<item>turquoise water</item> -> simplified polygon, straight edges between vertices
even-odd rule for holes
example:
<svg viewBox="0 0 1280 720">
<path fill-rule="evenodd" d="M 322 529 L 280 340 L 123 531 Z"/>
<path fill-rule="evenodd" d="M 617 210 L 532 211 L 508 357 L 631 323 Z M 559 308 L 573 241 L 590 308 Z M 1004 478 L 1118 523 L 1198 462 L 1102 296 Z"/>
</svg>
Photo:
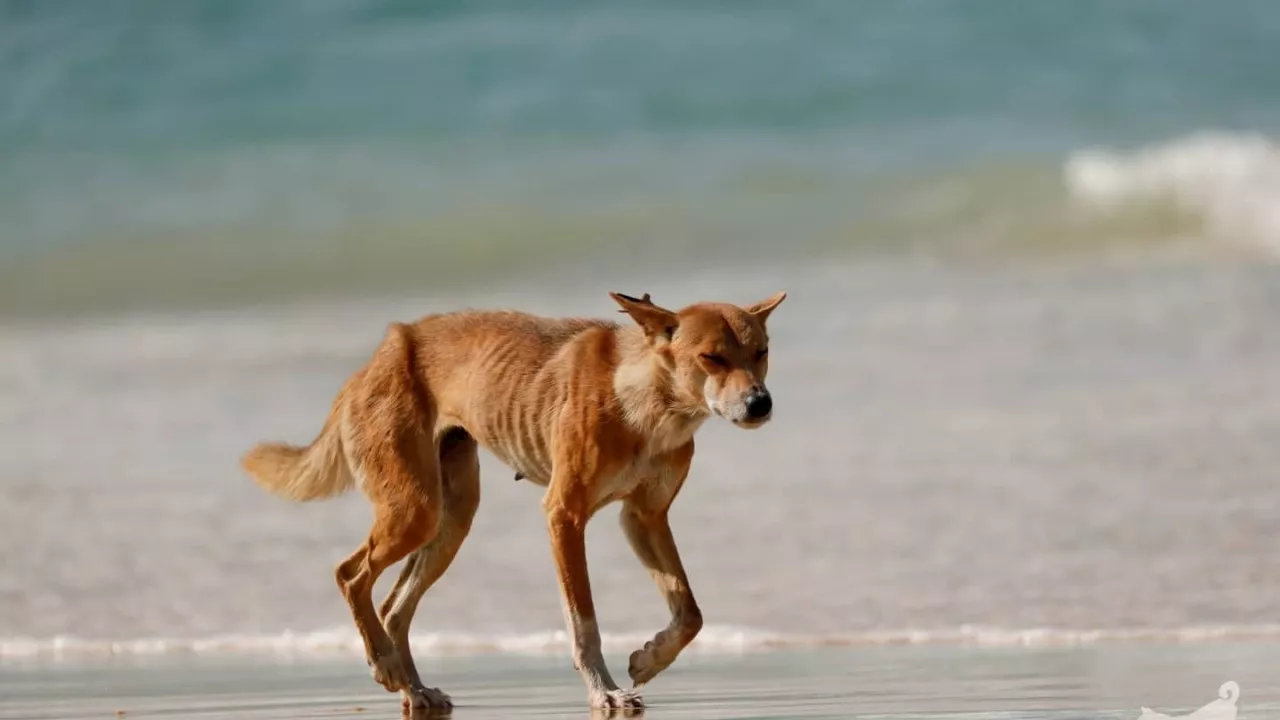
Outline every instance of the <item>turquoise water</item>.
<svg viewBox="0 0 1280 720">
<path fill-rule="evenodd" d="M 117 0 L 0 5 L 0 314 L 210 305 L 289 297 L 383 294 L 523 274 L 571 260 L 610 268 L 622 262 L 684 267 L 805 256 L 894 251 L 1041 250 L 1166 238 L 1202 229 L 1206 210 L 1164 205 L 1081 223 L 1071 218 L 1063 163 L 1095 145 L 1127 151 L 1152 143 L 1178 143 L 1206 129 L 1226 133 L 1215 146 L 1237 147 L 1245 133 L 1274 131 L 1280 123 L 1280 96 L 1274 75 L 1280 8 L 1264 0 L 1223 5 L 1199 2 L 951 3 L 902 2 L 494 3 L 311 0 L 147 3 Z"/>
</svg>

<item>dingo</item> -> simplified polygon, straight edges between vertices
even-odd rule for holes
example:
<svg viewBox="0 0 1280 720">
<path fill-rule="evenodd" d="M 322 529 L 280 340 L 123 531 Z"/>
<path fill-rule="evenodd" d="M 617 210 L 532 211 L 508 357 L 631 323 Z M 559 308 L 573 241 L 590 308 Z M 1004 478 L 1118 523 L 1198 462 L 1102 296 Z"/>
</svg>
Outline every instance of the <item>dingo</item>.
<svg viewBox="0 0 1280 720">
<path fill-rule="evenodd" d="M 787 296 L 782 292 L 748 307 L 702 302 L 671 312 L 644 298 L 609 293 L 636 324 L 624 326 L 602 320 L 545 318 L 514 311 L 467 311 L 427 316 L 413 324 L 392 323 L 372 357 L 339 391 L 322 430 L 308 447 L 260 442 L 241 459 L 244 469 L 266 490 L 297 502 L 326 498 L 359 486 L 374 507 L 374 522 L 366 542 L 336 568 L 336 577 L 361 635 L 374 679 L 391 692 L 401 691 L 406 708 L 451 709 L 449 696 L 422 683 L 411 656 L 407 631 L 422 594 L 446 571 L 468 532 L 479 501 L 478 446 L 484 446 L 522 477 L 547 488 L 542 500 L 573 648 L 573 662 L 587 686 L 589 703 L 594 708 L 643 708 L 638 691 L 618 688 L 604 664 L 589 582 L 583 533 L 590 517 L 607 503 L 623 500 L 622 525 L 636 556 L 650 572 L 673 613 L 669 626 L 629 657 L 628 673 L 637 689 L 671 664 L 702 628 L 702 620 L 668 523 L 668 510 L 686 478 L 694 452 L 693 435 L 711 414 L 744 428 L 758 428 L 772 417 L 772 399 L 764 383 L 768 365 L 767 317 Z M 390 594 L 375 613 L 371 589 L 382 571 L 407 556 L 408 560 Z"/>
</svg>

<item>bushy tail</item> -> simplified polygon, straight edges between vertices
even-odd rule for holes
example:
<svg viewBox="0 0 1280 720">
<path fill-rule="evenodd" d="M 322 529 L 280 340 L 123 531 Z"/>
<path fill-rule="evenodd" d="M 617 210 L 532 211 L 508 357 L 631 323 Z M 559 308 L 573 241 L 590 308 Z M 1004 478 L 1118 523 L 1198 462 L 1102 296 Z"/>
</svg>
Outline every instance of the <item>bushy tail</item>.
<svg viewBox="0 0 1280 720">
<path fill-rule="evenodd" d="M 301 447 L 280 443 L 259 443 L 243 456 L 240 464 L 256 482 L 271 493 L 295 501 L 308 501 L 332 497 L 353 488 L 354 481 L 342 449 L 340 422 L 329 422 L 310 446 Z"/>
</svg>

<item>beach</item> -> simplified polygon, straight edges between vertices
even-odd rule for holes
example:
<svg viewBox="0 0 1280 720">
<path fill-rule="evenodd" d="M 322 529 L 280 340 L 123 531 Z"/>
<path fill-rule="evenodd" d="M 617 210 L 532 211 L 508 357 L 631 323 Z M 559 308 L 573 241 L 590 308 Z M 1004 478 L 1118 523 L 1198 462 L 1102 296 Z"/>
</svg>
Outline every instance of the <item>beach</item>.
<svg viewBox="0 0 1280 720">
<path fill-rule="evenodd" d="M 1272 670 L 1279 654 L 1273 645 L 1248 643 L 1173 645 L 1119 643 L 1098 646 L 985 648 L 946 646 L 824 649 L 692 656 L 679 662 L 647 687 L 644 717 L 675 719 L 818 718 L 907 718 L 1026 719 L 1109 718 L 1137 720 L 1142 705 L 1172 715 L 1185 714 L 1216 699 L 1219 686 L 1230 680 L 1239 685 L 1238 718 L 1260 720 L 1280 712 L 1280 684 Z M 0 673 L 0 718 L 64 720 L 111 717 L 284 718 L 390 718 L 403 716 L 396 697 L 371 684 L 361 660 L 353 657 L 287 661 L 258 658 L 187 659 L 63 668 L 5 668 Z M 437 658 L 420 664 L 424 673 L 454 697 L 456 718 L 591 718 L 577 677 L 563 657 L 507 656 Z M 615 666 L 625 658 L 609 657 Z"/>
<path fill-rule="evenodd" d="M 787 309 L 811 325 L 779 322 L 774 346 L 780 421 L 745 444 L 733 428 L 710 429 L 695 476 L 673 510 L 673 526 L 708 624 L 685 658 L 650 687 L 651 715 L 662 717 L 889 717 L 960 713 L 1006 717 L 1135 716 L 1135 703 L 1187 706 L 1208 701 L 1228 678 L 1248 687 L 1251 713 L 1267 708 L 1280 633 L 1269 610 L 1277 577 L 1266 528 L 1273 513 L 1271 441 L 1280 425 L 1280 336 L 1268 320 L 1276 310 L 1273 274 L 1253 265 L 1166 263 L 1018 273 L 901 268 L 891 283 L 867 269 L 813 269 Z M 34 453 L 55 426 L 74 433 L 113 423 L 115 452 L 137 456 L 130 484 L 80 484 L 63 491 L 51 476 L 10 491 L 5 529 L 4 717 L 97 717 L 121 708 L 133 716 L 289 717 L 396 712 L 396 703 L 369 679 L 330 568 L 367 529 L 367 509 L 353 499 L 297 507 L 260 496 L 250 483 L 228 481 L 225 460 L 257 434 L 310 429 L 333 387 L 394 308 L 367 306 L 345 318 L 351 339 L 286 314 L 210 318 L 199 326 L 87 326 L 77 333 L 25 331 L 6 348 L 31 374 L 23 387 L 42 398 L 6 434 Z M 414 624 L 414 653 L 469 717 L 580 716 L 583 693 L 571 666 L 536 492 L 485 457 L 481 513 L 453 568 L 428 595 Z M 606 508 L 590 525 L 588 550 L 602 631 L 613 669 L 666 621 L 662 603 Z M 95 455 L 50 454 L 41 466 L 61 477 L 91 480 Z M 193 435 L 217 405 L 253 420 Z M 161 423 L 145 406 L 197 391 L 186 415 L 171 407 Z M 820 310 L 837 300 L 859 308 L 834 328 Z M 862 273 L 858 299 L 820 279 Z M 99 350 L 76 358 L 57 348 L 91 339 Z M 61 531 L 24 540 L 13 533 L 24 524 Z M 171 449 L 158 455 L 121 441 L 130 436 Z M 822 430 L 803 418 L 834 405 Z M 739 279 L 706 275 L 703 286 L 727 288 Z M 806 457 L 806 477 L 788 475 L 796 455 Z M 132 403 L 144 403 L 137 415 L 116 414 Z M 562 307 L 591 305 L 589 294 Z"/>
<path fill-rule="evenodd" d="M 677 307 L 705 299 L 747 304 L 787 291 L 769 324 L 773 421 L 756 432 L 708 421 L 669 521 L 707 626 L 678 662 L 645 690 L 652 717 L 1138 718 L 1142 706 L 1178 716 L 1212 701 L 1226 681 L 1238 682 L 1240 720 L 1257 720 L 1276 708 L 1280 644 L 1277 468 L 1280 456 L 1280 104 L 1273 73 L 1280 8 L 1264 1 L 1022 4 L 652 2 L 644 5 L 404 3 L 396 0 L 0 4 L 0 718 L 395 716 L 399 703 L 372 682 L 333 568 L 367 537 L 370 507 L 357 495 L 298 505 L 267 495 L 239 469 L 240 456 L 261 440 L 305 444 L 315 437 L 339 387 L 369 359 L 389 324 L 468 307 L 623 320 L 609 291 Z M 468 717 L 583 716 L 584 690 L 573 668 L 539 490 L 482 452 L 479 514 L 452 567 L 424 598 L 411 632 L 418 663 Z M 670 620 L 664 601 L 623 537 L 614 505 L 589 525 L 587 557 L 603 647 L 618 678 L 628 656 Z M 394 568 L 377 582 L 379 601 L 398 575 Z"/>
<path fill-rule="evenodd" d="M 1069 637 L 1099 630 L 1177 638 L 1226 627 L 1267 635 L 1280 579 L 1269 530 L 1280 501 L 1273 491 L 1275 438 L 1280 431 L 1280 307 L 1276 268 L 1231 260 L 1173 259 L 1085 266 L 1010 269 L 858 265 L 705 273 L 696 286 L 710 296 L 736 295 L 741 288 L 799 287 L 774 325 L 770 387 L 776 399 L 775 422 L 755 433 L 709 422 L 670 521 L 715 645 L 754 645 L 776 638 L 871 637 L 919 632 L 945 640 L 965 625 L 1010 635 L 1046 629 Z M 230 313 L 189 320 L 148 319 L 12 330 L 4 340 L 6 502 L 0 508 L 5 629 L 0 654 L 31 657 L 199 649 L 358 647 L 347 608 L 333 583 L 332 569 L 369 532 L 369 509 L 358 495 L 298 505 L 271 498 L 238 472 L 235 459 L 259 437 L 303 441 L 317 430 L 336 388 L 370 353 L 387 322 L 450 304 L 520 306 L 555 315 L 604 306 L 606 285 L 553 298 L 526 291 L 352 306 Z M 475 525 L 449 571 L 425 599 L 414 626 L 422 641 L 449 651 L 535 647 L 564 630 L 538 487 L 520 482 L 488 454 L 482 454 L 482 498 Z M 602 631 L 625 645 L 666 625 L 665 604 L 621 535 L 616 506 L 603 509 L 588 528 L 588 560 Z M 657 298 L 682 296 L 681 282 L 651 277 L 642 285 Z M 375 592 L 380 598 L 396 578 L 387 572 Z M 80 452 L 65 452 L 62 437 L 78 438 Z"/>
</svg>

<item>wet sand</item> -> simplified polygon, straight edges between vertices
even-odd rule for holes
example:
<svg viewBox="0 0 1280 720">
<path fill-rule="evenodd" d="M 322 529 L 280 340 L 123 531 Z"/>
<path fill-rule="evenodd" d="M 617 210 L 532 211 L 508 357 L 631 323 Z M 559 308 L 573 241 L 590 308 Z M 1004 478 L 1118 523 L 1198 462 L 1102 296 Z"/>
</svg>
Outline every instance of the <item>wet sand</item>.
<svg viewBox="0 0 1280 720">
<path fill-rule="evenodd" d="M 975 648 L 951 646 L 898 646 L 691 656 L 683 659 L 646 689 L 647 718 L 824 718 L 871 717 L 1061 718 L 1098 717 L 1138 719 L 1142 705 L 1173 715 L 1183 715 L 1215 699 L 1221 684 L 1231 679 L 1240 685 L 1238 720 L 1256 720 L 1280 714 L 1280 645 L 1270 643 L 1171 645 L 1152 643 L 1110 643 L 1086 647 Z M 129 717 L 274 718 L 400 718 L 398 699 L 374 686 L 358 657 L 291 660 L 223 656 L 218 658 L 156 658 L 143 662 L 56 665 L 10 664 L 0 667 L 0 718 L 52 719 Z M 422 673 L 453 695 L 456 718 L 591 718 L 578 678 L 562 656 L 481 656 L 422 659 Z M 624 658 L 610 656 L 610 665 L 618 673 Z"/>
</svg>

